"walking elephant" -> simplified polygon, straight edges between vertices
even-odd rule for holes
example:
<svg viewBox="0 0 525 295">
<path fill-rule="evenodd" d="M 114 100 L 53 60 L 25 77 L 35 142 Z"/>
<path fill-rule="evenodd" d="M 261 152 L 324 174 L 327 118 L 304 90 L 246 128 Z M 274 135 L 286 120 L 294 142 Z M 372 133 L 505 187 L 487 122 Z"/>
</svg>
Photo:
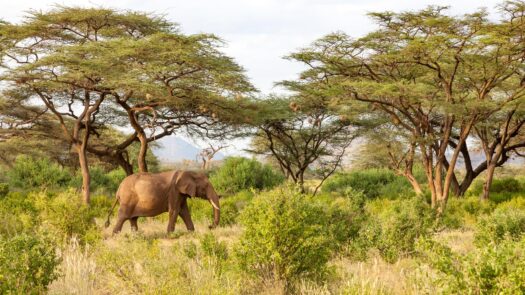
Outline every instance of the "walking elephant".
<svg viewBox="0 0 525 295">
<path fill-rule="evenodd" d="M 213 224 L 209 228 L 218 227 L 220 215 L 219 197 L 205 174 L 191 171 L 179 171 L 174 171 L 158 173 L 140 173 L 131 175 L 125 178 L 121 183 L 116 194 L 116 200 L 109 214 L 105 225 L 108 227 L 110 223 L 109 220 L 114 208 L 118 201 L 120 204 L 117 221 L 113 230 L 114 234 L 120 232 L 123 224 L 126 220 L 130 220 L 132 230 L 138 230 L 137 219 L 140 217 L 149 217 L 158 215 L 165 212 L 169 212 L 169 220 L 167 228 L 168 233 L 174 231 L 176 219 L 180 215 L 189 231 L 194 231 L 194 226 L 191 217 L 187 202 L 187 197 L 197 197 L 209 200 L 213 208 L 214 216 Z"/>
</svg>

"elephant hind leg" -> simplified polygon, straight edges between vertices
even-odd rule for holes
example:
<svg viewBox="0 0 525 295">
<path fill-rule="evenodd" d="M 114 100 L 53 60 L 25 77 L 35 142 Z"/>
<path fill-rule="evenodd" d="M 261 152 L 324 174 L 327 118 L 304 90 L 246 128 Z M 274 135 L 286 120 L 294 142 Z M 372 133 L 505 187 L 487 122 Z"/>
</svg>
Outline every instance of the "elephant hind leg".
<svg viewBox="0 0 525 295">
<path fill-rule="evenodd" d="M 131 219 L 130 217 L 131 230 L 134 231 L 138 231 L 138 217 L 132 217 Z"/>
<path fill-rule="evenodd" d="M 119 233 L 122 229 L 122 227 L 125 221 L 129 219 L 130 214 L 129 214 L 131 210 L 129 208 L 123 207 L 121 206 L 119 209 L 117 222 L 116 223 L 114 228 L 113 231 L 114 234 Z"/>
<path fill-rule="evenodd" d="M 115 234 L 119 233 L 122 229 L 123 223 L 128 219 L 123 217 L 119 215 L 118 219 L 115 226 L 113 230 L 114 235 Z"/>
</svg>

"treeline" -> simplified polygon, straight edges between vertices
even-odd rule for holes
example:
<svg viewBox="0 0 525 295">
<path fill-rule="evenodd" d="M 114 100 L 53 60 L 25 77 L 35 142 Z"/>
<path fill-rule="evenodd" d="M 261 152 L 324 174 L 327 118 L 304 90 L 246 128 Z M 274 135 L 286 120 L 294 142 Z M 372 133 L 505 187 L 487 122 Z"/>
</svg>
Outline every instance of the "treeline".
<svg viewBox="0 0 525 295">
<path fill-rule="evenodd" d="M 238 136 L 252 136 L 252 153 L 270 157 L 288 179 L 306 190 L 305 172 L 322 181 L 313 189 L 315 194 L 327 178 L 337 171 L 353 140 L 359 137 L 365 139 L 369 148 L 367 153 L 379 155 L 380 163 L 406 178 L 417 195 L 429 194 L 431 206 L 441 217 L 451 194 L 462 196 L 480 174 L 486 175 L 481 195 L 484 200 L 488 199 L 495 169 L 506 164 L 510 158 L 522 155 L 525 144 L 525 73 L 523 69 L 525 58 L 525 1 L 506 1 L 498 7 L 500 17 L 496 22 L 488 17 L 488 11 L 481 9 L 469 14 L 452 17 L 444 7 L 432 6 L 420 11 L 370 13 L 379 28 L 356 40 L 343 33 L 330 34 L 286 57 L 304 64 L 306 68 L 297 79 L 277 83 L 290 91 L 290 95 L 261 97 L 247 79 L 241 67 L 220 51 L 221 39 L 209 34 L 185 35 L 174 24 L 162 17 L 138 12 L 61 7 L 45 12 L 32 12 L 19 24 L 1 23 L 0 30 L 4 88 L 2 92 L 2 144 L 29 137 L 46 147 L 45 142 L 75 152 L 81 172 L 84 201 L 89 202 L 90 177 L 88 156 L 92 155 L 119 165 L 128 174 L 135 172 L 130 160 L 136 156 L 137 171 L 148 171 L 147 150 L 155 140 L 177 132 L 185 132 L 192 136 L 220 139 Z M 134 133 L 116 135 L 118 127 L 129 127 Z M 471 160 L 480 150 L 485 160 L 477 164 Z M 423 177 L 416 177 L 414 167 L 422 167 Z M 135 142 L 137 147 L 132 156 L 129 151 Z"/>
</svg>

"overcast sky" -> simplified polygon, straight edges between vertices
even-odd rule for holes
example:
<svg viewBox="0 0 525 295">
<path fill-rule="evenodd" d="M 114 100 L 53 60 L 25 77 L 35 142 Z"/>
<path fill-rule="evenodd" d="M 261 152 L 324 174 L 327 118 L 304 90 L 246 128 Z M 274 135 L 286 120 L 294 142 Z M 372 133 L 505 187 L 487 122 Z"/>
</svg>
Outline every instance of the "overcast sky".
<svg viewBox="0 0 525 295">
<path fill-rule="evenodd" d="M 104 7 L 145 11 L 164 15 L 171 21 L 178 23 L 183 33 L 212 33 L 224 39 L 228 43 L 223 50 L 245 68 L 251 81 L 262 93 L 279 92 L 273 85 L 277 81 L 295 78 L 302 69 L 301 65 L 281 58 L 300 48 L 308 45 L 316 39 L 334 31 L 343 31 L 354 37 L 359 37 L 374 29 L 374 25 L 366 15 L 369 12 L 415 10 L 424 8 L 429 5 L 451 6 L 451 14 L 461 14 L 475 11 L 479 7 L 486 7 L 492 12 L 496 11 L 495 6 L 502 1 L 488 0 L 481 1 L 465 0 L 383 0 L 379 1 L 369 0 L 217 0 L 118 0 L 112 1 L 90 0 L 2 0 L 0 18 L 12 22 L 20 21 L 28 9 L 47 10 L 55 4 L 89 7 Z M 247 145 L 247 141 L 241 141 L 236 147 L 228 149 L 227 154 L 234 154 Z M 199 141 L 197 145 L 204 146 Z"/>
</svg>

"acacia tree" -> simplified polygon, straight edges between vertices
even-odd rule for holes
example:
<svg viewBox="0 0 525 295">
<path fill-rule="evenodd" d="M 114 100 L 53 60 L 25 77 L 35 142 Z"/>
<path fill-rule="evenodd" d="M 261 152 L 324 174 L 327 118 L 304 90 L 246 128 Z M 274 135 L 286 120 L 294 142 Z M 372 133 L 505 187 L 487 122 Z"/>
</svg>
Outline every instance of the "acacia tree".
<svg viewBox="0 0 525 295">
<path fill-rule="evenodd" d="M 458 17 L 447 16 L 445 7 L 430 7 L 422 11 L 397 13 L 374 13 L 370 15 L 379 23 L 379 30 L 355 41 L 343 34 L 332 34 L 316 42 L 313 46 L 293 55 L 292 58 L 303 62 L 310 67 L 303 75 L 305 82 L 324 80 L 333 85 L 334 100 L 349 104 L 361 102 L 389 117 L 392 123 L 406 133 L 409 155 L 417 150 L 424 167 L 433 206 L 441 216 L 445 207 L 455 176 L 456 164 L 475 126 L 489 118 L 492 113 L 491 108 L 501 109 L 506 105 L 522 100 L 524 91 L 522 65 L 525 57 L 523 31 L 523 16 L 505 13 L 502 22 L 491 22 L 484 10 Z M 513 11 L 522 9 L 521 2 L 515 7 L 509 2 L 505 7 Z"/>
<path fill-rule="evenodd" d="M 179 127 L 194 124 L 198 126 L 210 125 L 214 114 L 199 110 L 199 103 L 217 105 L 237 92 L 251 90 L 251 86 L 245 79 L 241 68 L 217 49 L 217 37 L 203 34 L 188 36 L 179 33 L 175 25 L 162 18 L 142 13 L 116 11 L 105 9 L 87 9 L 59 7 L 49 12 L 31 12 L 22 24 L 4 24 L 1 29 L 3 51 L 7 60 L 2 62 L 7 72 L 2 78 L 10 83 L 10 88 L 30 93 L 29 99 L 38 98 L 55 117 L 62 127 L 65 136 L 77 152 L 83 177 L 83 194 L 85 203 L 89 203 L 89 168 L 86 155 L 89 150 L 95 154 L 122 157 L 124 150 L 137 139 L 141 144 L 138 159 L 139 171 L 147 171 L 145 159 L 148 143 L 171 133 Z M 136 131 L 120 143 L 104 149 L 89 146 L 90 137 L 102 126 L 110 124 L 122 116 L 126 116 L 128 124 Z M 145 127 L 164 129 L 162 134 L 147 134 Z M 68 118 L 75 122 L 70 126 L 66 123 Z M 142 115 L 147 110 L 151 111 L 149 115 Z M 153 123 L 143 127 L 144 122 Z"/>
<path fill-rule="evenodd" d="M 324 181 L 340 167 L 346 151 L 353 139 L 357 137 L 357 123 L 348 117 L 340 116 L 328 104 L 328 100 L 315 89 L 322 85 L 299 85 L 292 81 L 288 81 L 283 83 L 298 92 L 294 97 L 272 97 L 258 102 L 255 108 L 257 115 L 250 116 L 248 123 L 257 128 L 253 139 L 251 152 L 261 155 L 269 155 L 276 159 L 281 170 L 287 178 L 300 186 L 301 190 L 305 190 L 304 186 L 305 174 L 309 169 L 314 169 L 322 181 L 315 187 L 314 195 Z"/>
</svg>

